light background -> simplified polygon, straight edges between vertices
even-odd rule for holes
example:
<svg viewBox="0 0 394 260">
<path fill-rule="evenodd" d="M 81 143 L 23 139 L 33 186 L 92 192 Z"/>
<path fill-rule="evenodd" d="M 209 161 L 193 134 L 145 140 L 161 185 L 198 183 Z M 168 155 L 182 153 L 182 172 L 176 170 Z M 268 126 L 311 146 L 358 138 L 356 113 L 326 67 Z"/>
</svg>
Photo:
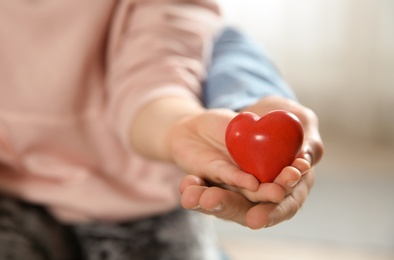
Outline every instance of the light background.
<svg viewBox="0 0 394 260">
<path fill-rule="evenodd" d="M 236 260 L 271 259 L 394 259 L 394 171 L 392 163 L 394 159 L 394 1 L 390 0 L 233 0 L 221 0 L 227 21 L 247 32 L 266 48 L 286 79 L 294 89 L 300 101 L 314 110 L 320 118 L 321 131 L 326 147 L 325 157 L 317 168 L 317 179 L 311 194 L 301 211 L 290 221 L 266 230 L 252 231 L 226 222 L 218 221 L 219 234 L 222 242 Z"/>
</svg>

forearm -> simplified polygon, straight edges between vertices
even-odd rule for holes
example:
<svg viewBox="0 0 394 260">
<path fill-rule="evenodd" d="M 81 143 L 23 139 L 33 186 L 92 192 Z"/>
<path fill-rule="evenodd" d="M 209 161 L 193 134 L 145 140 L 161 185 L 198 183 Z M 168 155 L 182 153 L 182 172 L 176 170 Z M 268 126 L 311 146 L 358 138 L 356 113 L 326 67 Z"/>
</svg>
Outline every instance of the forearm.
<svg viewBox="0 0 394 260">
<path fill-rule="evenodd" d="M 198 114 L 204 111 L 203 107 L 196 101 L 180 97 L 171 96 L 157 99 L 145 105 L 140 111 L 131 124 L 130 133 L 130 145 L 135 151 L 148 158 L 156 160 L 171 161 L 172 159 L 170 152 L 168 148 L 167 139 L 168 134 L 171 129 L 178 121 L 190 116 Z"/>
</svg>

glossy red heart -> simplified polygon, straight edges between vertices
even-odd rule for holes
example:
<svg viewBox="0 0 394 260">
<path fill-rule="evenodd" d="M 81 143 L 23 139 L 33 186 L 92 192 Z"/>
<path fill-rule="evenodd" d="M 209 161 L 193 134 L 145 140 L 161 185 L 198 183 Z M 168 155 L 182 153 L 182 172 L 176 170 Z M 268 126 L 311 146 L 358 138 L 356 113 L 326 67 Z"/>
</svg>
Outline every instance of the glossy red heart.
<svg viewBox="0 0 394 260">
<path fill-rule="evenodd" d="M 292 113 L 282 110 L 275 110 L 262 117 L 250 112 L 241 113 L 232 119 L 227 127 L 225 139 L 227 148 L 232 158 L 242 170 L 255 176 L 263 183 L 269 182 L 273 182 L 274 180 L 284 167 L 291 165 L 302 147 L 304 133 L 302 125 L 299 119 Z"/>
</svg>

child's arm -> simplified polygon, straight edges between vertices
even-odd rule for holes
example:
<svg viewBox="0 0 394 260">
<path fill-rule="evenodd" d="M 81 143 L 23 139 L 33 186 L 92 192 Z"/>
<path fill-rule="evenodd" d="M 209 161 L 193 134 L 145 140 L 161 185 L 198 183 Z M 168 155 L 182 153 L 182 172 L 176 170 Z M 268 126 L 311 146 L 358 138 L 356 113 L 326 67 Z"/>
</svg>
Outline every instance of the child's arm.
<svg viewBox="0 0 394 260">
<path fill-rule="evenodd" d="M 198 176 L 208 181 L 217 185 L 226 185 L 243 188 L 252 191 L 256 191 L 259 185 L 258 181 L 255 177 L 240 170 L 232 161 L 229 156 L 225 145 L 224 136 L 226 128 L 229 122 L 237 113 L 230 110 L 207 110 L 203 108 L 196 102 L 176 97 L 164 97 L 148 104 L 135 118 L 131 132 L 131 144 L 133 149 L 148 158 L 173 162 L 183 169 L 186 173 Z"/>
<path fill-rule="evenodd" d="M 212 51 L 214 39 L 221 25 L 219 12 L 215 0 L 173 1 L 148 0 L 139 2 L 132 8 L 133 20 L 124 26 L 123 40 L 118 49 L 113 51 L 109 82 L 111 97 L 111 114 L 125 144 L 133 150 L 150 159 L 175 162 L 189 174 L 195 174 L 218 184 L 236 185 L 253 191 L 259 186 L 256 178 L 239 170 L 230 160 L 225 152 L 224 135 L 227 124 L 236 113 L 229 111 L 227 115 L 217 112 L 206 111 L 200 103 L 201 81 L 205 78 L 206 66 Z M 226 168 L 222 168 L 219 172 L 214 169 L 216 161 L 226 162 Z M 204 157 L 207 150 L 214 150 L 213 157 Z M 203 122 L 222 122 L 219 127 Z M 184 150 L 178 147 L 193 146 L 193 150 Z M 211 140 L 209 135 L 214 135 L 217 140 Z M 197 167 L 208 167 L 208 170 Z"/>
<path fill-rule="evenodd" d="M 134 3 L 123 1 L 118 5 L 126 5 L 120 11 L 113 23 L 111 42 L 108 43 L 107 68 L 108 74 L 106 79 L 108 103 L 108 117 L 121 142 L 125 147 L 129 147 L 130 131 L 134 131 L 134 122 L 140 112 L 161 98 L 177 98 L 187 100 L 193 103 L 200 102 L 201 88 L 201 83 L 206 73 L 206 65 L 209 61 L 213 43 L 222 26 L 220 11 L 215 0 L 197 0 L 189 1 L 167 0 L 147 0 Z M 179 109 L 172 117 L 177 115 L 180 111 Z M 160 129 L 155 129 L 156 133 L 160 133 Z M 148 131 L 148 128 L 141 131 Z"/>
</svg>

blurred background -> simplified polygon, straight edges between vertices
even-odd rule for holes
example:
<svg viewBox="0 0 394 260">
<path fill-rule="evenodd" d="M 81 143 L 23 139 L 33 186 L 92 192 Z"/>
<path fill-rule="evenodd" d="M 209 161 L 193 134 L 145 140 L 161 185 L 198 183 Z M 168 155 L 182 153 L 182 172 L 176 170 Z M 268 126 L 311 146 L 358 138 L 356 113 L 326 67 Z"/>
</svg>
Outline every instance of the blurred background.
<svg viewBox="0 0 394 260">
<path fill-rule="evenodd" d="M 240 28 L 256 39 L 266 49 L 285 78 L 294 89 L 300 101 L 314 110 L 319 116 L 322 136 L 326 147 L 324 158 L 316 169 L 316 183 L 305 205 L 293 219 L 280 225 L 265 230 L 253 231 L 222 221 L 217 222 L 221 242 L 235 260 L 274 259 L 394 259 L 394 143 L 394 0 L 388 0 L 230 0 L 221 0 L 227 22 Z"/>
</svg>

